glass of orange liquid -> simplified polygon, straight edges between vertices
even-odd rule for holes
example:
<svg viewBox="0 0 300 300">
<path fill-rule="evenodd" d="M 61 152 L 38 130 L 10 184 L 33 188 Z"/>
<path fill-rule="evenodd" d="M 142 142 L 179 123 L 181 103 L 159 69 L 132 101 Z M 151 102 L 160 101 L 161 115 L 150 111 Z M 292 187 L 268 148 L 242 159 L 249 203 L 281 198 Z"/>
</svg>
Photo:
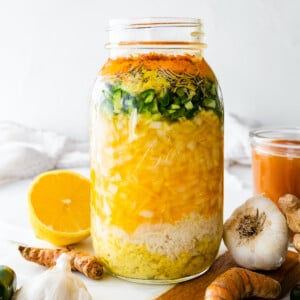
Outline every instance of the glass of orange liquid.
<svg viewBox="0 0 300 300">
<path fill-rule="evenodd" d="M 300 127 L 289 128 L 264 128 L 255 130 L 250 133 L 250 137 L 252 149 L 252 159 L 253 181 L 254 193 L 257 194 L 262 193 L 267 197 L 271 199 L 277 204 L 279 198 L 288 193 L 300 197 Z"/>
</svg>

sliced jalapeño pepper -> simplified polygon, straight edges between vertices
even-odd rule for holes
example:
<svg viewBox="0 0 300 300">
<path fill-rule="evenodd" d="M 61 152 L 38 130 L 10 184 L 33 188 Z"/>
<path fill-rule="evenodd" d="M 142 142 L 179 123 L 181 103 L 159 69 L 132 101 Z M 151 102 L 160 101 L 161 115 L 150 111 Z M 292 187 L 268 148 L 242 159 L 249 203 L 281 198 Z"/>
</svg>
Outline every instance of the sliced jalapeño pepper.
<svg viewBox="0 0 300 300">
<path fill-rule="evenodd" d="M 0 265 L 0 299 L 3 300 L 8 300 L 12 299 L 12 297 L 16 290 L 17 285 L 17 281 L 15 272 L 9 267 L 4 265 Z"/>
</svg>

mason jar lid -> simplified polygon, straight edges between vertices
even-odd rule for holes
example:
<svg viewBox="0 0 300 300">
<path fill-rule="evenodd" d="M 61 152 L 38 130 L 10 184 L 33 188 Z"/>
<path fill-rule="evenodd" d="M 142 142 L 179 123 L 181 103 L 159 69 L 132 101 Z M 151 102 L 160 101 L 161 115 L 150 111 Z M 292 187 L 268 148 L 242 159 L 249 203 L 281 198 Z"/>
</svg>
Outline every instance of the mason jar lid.
<svg viewBox="0 0 300 300">
<path fill-rule="evenodd" d="M 250 140 L 252 148 L 261 153 L 275 155 L 293 157 L 300 157 L 300 127 L 275 127 L 273 128 L 259 128 L 254 130 L 250 132 Z"/>
</svg>

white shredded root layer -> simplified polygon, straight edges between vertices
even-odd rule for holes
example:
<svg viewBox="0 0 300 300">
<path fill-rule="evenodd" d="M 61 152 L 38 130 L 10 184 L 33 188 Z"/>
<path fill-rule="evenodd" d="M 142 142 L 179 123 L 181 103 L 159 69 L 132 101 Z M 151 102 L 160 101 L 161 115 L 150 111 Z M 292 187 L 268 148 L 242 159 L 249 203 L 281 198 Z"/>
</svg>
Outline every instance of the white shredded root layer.
<svg viewBox="0 0 300 300">
<path fill-rule="evenodd" d="M 119 227 L 107 225 L 101 222 L 97 215 L 92 216 L 94 224 L 94 230 L 95 236 L 99 237 L 103 240 L 114 238 L 117 240 L 122 240 L 124 245 L 128 243 L 139 245 L 145 245 L 147 249 L 150 253 L 157 254 L 166 255 L 169 259 L 174 260 L 179 257 L 181 253 L 189 253 L 191 256 L 199 254 L 199 252 L 196 246 L 197 241 L 201 241 L 204 237 L 208 239 L 211 238 L 219 237 L 222 230 L 222 218 L 217 214 L 213 215 L 209 218 L 205 218 L 196 213 L 192 213 L 189 218 L 178 221 L 173 224 L 149 224 L 145 223 L 139 226 L 134 233 L 130 235 Z"/>
</svg>

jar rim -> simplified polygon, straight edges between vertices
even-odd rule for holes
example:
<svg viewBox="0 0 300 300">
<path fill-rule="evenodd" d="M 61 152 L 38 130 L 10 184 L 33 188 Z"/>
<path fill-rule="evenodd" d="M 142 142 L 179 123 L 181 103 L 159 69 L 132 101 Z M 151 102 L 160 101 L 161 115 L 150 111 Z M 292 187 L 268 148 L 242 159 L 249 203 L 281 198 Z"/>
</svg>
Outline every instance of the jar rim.
<svg viewBox="0 0 300 300">
<path fill-rule="evenodd" d="M 284 149 L 295 149 L 300 150 L 300 127 L 261 127 L 250 131 L 249 135 L 252 146 L 258 145 L 267 146 Z"/>
<path fill-rule="evenodd" d="M 202 28 L 202 23 L 201 19 L 197 18 L 179 17 L 145 17 L 141 18 L 117 18 L 109 20 L 109 25 L 107 29 L 109 31 L 113 30 L 134 29 L 132 28 L 139 29 L 153 27 L 170 27 L 176 26 L 180 27 L 201 26 Z"/>
<path fill-rule="evenodd" d="M 201 51 L 207 46 L 202 41 L 203 36 L 204 34 L 202 30 L 202 21 L 197 18 L 171 17 L 146 17 L 142 18 L 137 18 L 113 19 L 109 20 L 109 25 L 107 29 L 109 36 L 109 41 L 104 45 L 108 49 L 114 49 L 122 47 L 122 49 L 151 49 L 180 49 Z"/>
</svg>

